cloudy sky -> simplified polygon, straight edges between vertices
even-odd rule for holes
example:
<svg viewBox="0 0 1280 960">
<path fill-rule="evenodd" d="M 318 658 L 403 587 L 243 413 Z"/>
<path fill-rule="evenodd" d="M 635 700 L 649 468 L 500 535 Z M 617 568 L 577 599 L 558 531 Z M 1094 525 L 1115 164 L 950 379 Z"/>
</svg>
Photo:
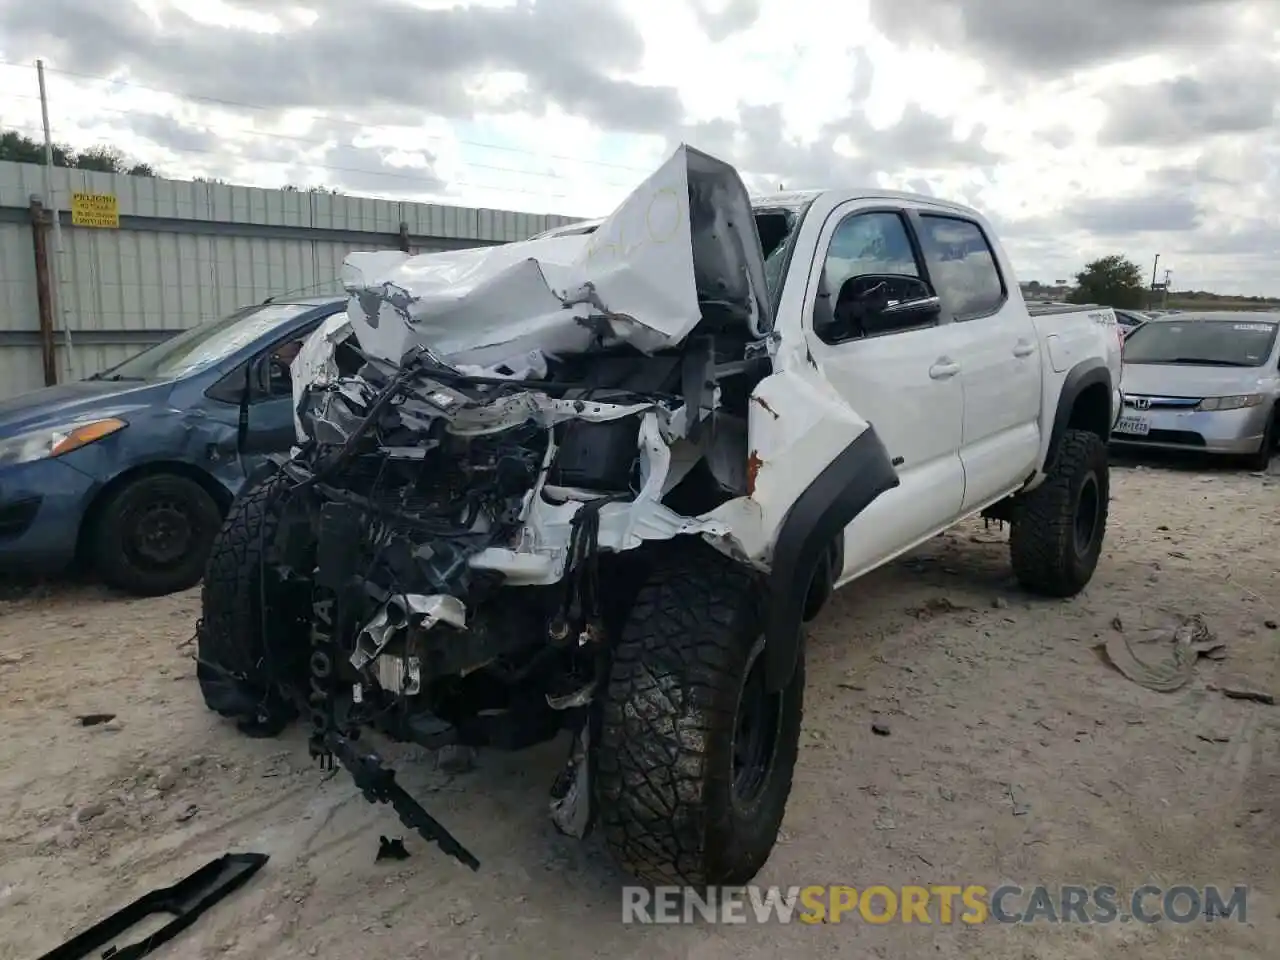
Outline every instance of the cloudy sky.
<svg viewBox="0 0 1280 960">
<path fill-rule="evenodd" d="M 754 188 L 874 185 L 925 192 L 978 205 L 997 222 L 1022 279 L 1066 280 L 1089 258 L 1120 251 L 1149 268 L 1157 252 L 1177 287 L 1280 296 L 1280 0 L 540 0 L 0 0 L 0 126 L 40 135 L 34 58 L 47 61 L 54 138 L 81 147 L 109 141 L 172 177 L 209 176 L 260 186 L 323 184 L 349 193 L 588 216 L 604 215 L 682 140 L 731 161 Z"/>
</svg>

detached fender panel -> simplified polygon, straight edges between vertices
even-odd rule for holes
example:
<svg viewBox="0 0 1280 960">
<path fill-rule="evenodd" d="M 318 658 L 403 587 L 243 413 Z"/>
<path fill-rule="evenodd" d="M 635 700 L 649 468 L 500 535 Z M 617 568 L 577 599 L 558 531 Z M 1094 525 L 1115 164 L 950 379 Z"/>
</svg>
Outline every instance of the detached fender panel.
<svg viewBox="0 0 1280 960">
<path fill-rule="evenodd" d="M 1078 363 L 1069 370 L 1064 379 L 1058 398 L 1052 427 L 1043 459 L 1045 473 L 1052 465 L 1052 459 L 1060 441 L 1070 422 L 1077 401 L 1088 387 L 1100 384 L 1105 387 L 1110 403 L 1114 403 L 1114 388 L 1111 372 L 1104 358 L 1089 358 Z M 1107 429 L 1114 425 L 1115 418 L 1119 411 L 1118 407 L 1110 413 Z"/>
<path fill-rule="evenodd" d="M 802 617 L 810 580 L 822 553 L 842 536 L 843 529 L 880 495 L 898 486 L 900 482 L 887 451 L 873 427 L 869 427 L 834 458 L 797 499 L 780 528 L 773 555 L 765 656 L 767 683 L 771 691 L 781 690 L 790 679 L 795 667 L 802 624 Z"/>
</svg>

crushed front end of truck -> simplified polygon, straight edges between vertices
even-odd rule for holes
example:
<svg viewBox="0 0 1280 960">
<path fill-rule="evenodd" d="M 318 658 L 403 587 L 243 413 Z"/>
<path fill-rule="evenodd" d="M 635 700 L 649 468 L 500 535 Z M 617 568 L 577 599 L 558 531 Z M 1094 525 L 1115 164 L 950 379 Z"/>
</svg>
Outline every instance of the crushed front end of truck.
<svg viewBox="0 0 1280 960">
<path fill-rule="evenodd" d="M 236 501 L 206 576 L 199 673 L 207 704 L 251 732 L 271 734 L 300 712 L 310 717 L 312 754 L 347 767 L 368 799 L 393 805 L 403 822 L 473 868 L 477 860 L 402 790 L 362 733 L 370 730 L 430 748 L 454 745 L 519 749 L 569 732 L 569 755 L 551 790 L 550 813 L 562 833 L 585 836 L 603 801 L 611 847 L 633 873 L 672 876 L 726 880 L 754 873 L 771 847 L 790 782 L 804 671 L 760 682 L 763 600 L 775 534 L 810 466 L 780 456 L 790 443 L 830 458 L 867 427 L 853 416 L 827 417 L 834 402 L 816 377 L 780 377 L 763 257 L 746 191 L 733 168 L 684 146 L 592 233 L 439 254 L 357 253 L 343 267 L 351 307 L 313 334 L 293 364 L 299 445 L 290 461 Z M 749 842 L 705 831 L 706 803 L 729 803 L 717 792 L 736 734 L 714 726 L 757 686 L 762 710 L 786 717 L 776 774 L 769 801 L 753 801 L 767 823 Z M 680 750 L 696 752 L 708 800 L 655 821 L 627 783 Z M 707 639 L 642 623 L 669 595 L 707 580 L 691 612 Z M 628 724 L 676 711 L 654 729 L 674 745 L 629 743 Z M 699 680 L 698 643 L 713 645 L 725 679 Z M 695 861 L 679 851 L 691 844 L 703 851 Z M 662 843 L 641 834 L 676 830 Z"/>
</svg>

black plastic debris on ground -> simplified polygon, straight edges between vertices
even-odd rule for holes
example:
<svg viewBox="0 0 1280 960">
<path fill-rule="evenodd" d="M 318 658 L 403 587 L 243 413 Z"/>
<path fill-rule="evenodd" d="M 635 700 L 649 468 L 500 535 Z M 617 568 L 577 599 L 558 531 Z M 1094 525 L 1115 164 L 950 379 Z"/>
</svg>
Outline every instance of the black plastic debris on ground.
<svg viewBox="0 0 1280 960">
<path fill-rule="evenodd" d="M 225 854 L 210 862 L 185 878 L 167 887 L 151 891 L 129 905 L 43 955 L 39 960 L 81 960 L 96 955 L 113 960 L 136 960 L 148 955 L 193 924 L 200 915 L 246 883 L 269 860 L 268 855 L 259 853 Z M 154 914 L 172 914 L 173 919 L 159 929 L 137 941 L 123 946 L 116 946 L 114 942 Z"/>
<path fill-rule="evenodd" d="M 375 859 L 378 862 L 385 860 L 406 860 L 411 856 L 405 847 L 402 838 L 389 838 L 385 836 L 379 836 L 379 847 Z"/>
<path fill-rule="evenodd" d="M 77 716 L 77 719 L 81 726 L 88 727 L 108 723 L 115 719 L 116 715 L 112 713 L 94 713 Z"/>
</svg>

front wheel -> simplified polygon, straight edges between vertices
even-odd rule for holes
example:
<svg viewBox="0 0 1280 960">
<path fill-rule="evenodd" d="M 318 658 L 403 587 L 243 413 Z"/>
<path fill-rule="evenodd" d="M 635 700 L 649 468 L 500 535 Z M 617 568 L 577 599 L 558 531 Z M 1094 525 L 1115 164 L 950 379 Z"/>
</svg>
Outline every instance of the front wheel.
<svg viewBox="0 0 1280 960">
<path fill-rule="evenodd" d="M 1086 430 L 1067 429 L 1058 443 L 1047 478 L 1020 501 L 1014 512 L 1010 536 L 1012 566 L 1017 579 L 1027 590 L 1047 596 L 1066 598 L 1077 594 L 1090 582 L 1100 557 L 1109 512 L 1109 469 L 1107 448 L 1102 438 Z"/>
<path fill-rule="evenodd" d="M 201 617 L 197 632 L 198 659 L 197 680 L 208 709 L 239 722 L 241 731 L 256 736 L 270 736 L 280 732 L 297 713 L 284 691 L 302 673 L 306 650 L 307 605 L 297 585 L 282 580 L 266 560 L 283 513 L 288 484 L 286 475 L 277 474 L 242 492 L 232 505 L 210 553 L 201 596 Z"/>
<path fill-rule="evenodd" d="M 599 812 L 607 844 L 621 867 L 654 884 L 715 885 L 748 883 L 765 864 L 775 843 L 790 792 L 798 749 L 804 682 L 803 650 L 791 680 L 781 692 L 770 695 L 764 682 L 761 585 L 748 571 L 698 543 L 680 558 L 655 571 L 640 591 L 615 650 L 606 692 L 596 762 Z"/>
<path fill-rule="evenodd" d="M 1260 472 L 1267 470 L 1274 452 L 1280 440 L 1280 405 L 1278 405 L 1269 418 L 1259 450 L 1246 458 L 1246 464 L 1249 469 Z"/>
<path fill-rule="evenodd" d="M 91 532 L 91 547 L 96 573 L 109 586 L 138 596 L 157 596 L 188 589 L 200 581 L 208 554 L 222 520 L 217 502 L 197 481 L 174 474 L 149 474 L 128 482 L 105 503 Z"/>
</svg>

